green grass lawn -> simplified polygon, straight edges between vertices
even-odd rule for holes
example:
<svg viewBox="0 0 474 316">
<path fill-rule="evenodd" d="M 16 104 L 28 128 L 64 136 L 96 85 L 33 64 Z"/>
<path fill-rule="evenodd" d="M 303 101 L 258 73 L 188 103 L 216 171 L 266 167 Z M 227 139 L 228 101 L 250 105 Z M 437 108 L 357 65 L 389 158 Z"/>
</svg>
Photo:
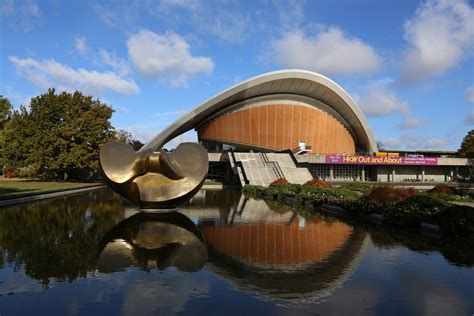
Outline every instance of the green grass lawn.
<svg viewBox="0 0 474 316">
<path fill-rule="evenodd" d="M 80 183 L 58 182 L 46 182 L 34 180 L 29 181 L 25 181 L 5 180 L 0 179 L 0 200 L 39 194 L 51 191 L 59 191 L 61 190 L 87 186 L 95 185 L 98 183 Z"/>
</svg>

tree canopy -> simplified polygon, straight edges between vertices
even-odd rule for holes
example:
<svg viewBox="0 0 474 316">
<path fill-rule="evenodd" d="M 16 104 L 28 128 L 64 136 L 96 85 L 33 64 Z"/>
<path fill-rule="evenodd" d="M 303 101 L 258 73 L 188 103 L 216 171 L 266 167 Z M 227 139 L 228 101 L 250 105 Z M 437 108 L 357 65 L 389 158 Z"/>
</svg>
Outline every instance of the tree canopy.
<svg viewBox="0 0 474 316">
<path fill-rule="evenodd" d="M 137 151 L 142 147 L 145 145 L 140 141 L 134 138 L 132 134 L 126 130 L 120 129 L 116 131 L 115 136 L 115 141 L 129 144 Z"/>
<path fill-rule="evenodd" d="M 5 124 L 9 119 L 11 115 L 12 107 L 13 109 L 12 105 L 9 100 L 1 95 L 0 96 L 0 129 L 4 129 L 3 128 Z"/>
<path fill-rule="evenodd" d="M 458 155 L 459 154 L 464 157 L 474 158 L 474 130 L 470 130 L 464 138 L 458 151 Z"/>
<path fill-rule="evenodd" d="M 3 131 L 4 139 L 2 148 L 4 163 L 7 167 L 16 170 L 27 168 L 32 169 L 34 173 L 45 177 L 84 178 L 97 173 L 98 165 L 99 147 L 105 142 L 116 140 L 116 133 L 110 122 L 113 110 L 110 106 L 77 91 L 73 93 L 63 92 L 57 94 L 54 89 L 50 89 L 45 93 L 32 99 L 29 109 L 22 107 L 18 110 L 13 112 Z M 132 137 L 128 137 L 125 141 L 131 142 Z"/>
</svg>

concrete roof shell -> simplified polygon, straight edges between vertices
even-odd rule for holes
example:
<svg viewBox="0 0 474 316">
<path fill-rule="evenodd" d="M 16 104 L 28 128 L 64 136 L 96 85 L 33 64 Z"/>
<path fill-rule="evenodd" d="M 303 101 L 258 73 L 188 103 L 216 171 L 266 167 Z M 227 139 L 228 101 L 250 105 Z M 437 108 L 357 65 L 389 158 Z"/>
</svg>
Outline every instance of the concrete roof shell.
<svg viewBox="0 0 474 316">
<path fill-rule="evenodd" d="M 375 152 L 377 148 L 376 142 L 366 119 L 359 107 L 345 90 L 332 80 L 320 74 L 304 70 L 292 69 L 271 72 L 260 75 L 241 82 L 217 94 L 190 111 L 163 130 L 139 150 L 153 149 L 158 150 L 174 138 L 192 129 L 200 126 L 215 114 L 239 102 L 262 96 L 287 94 L 291 94 L 315 99 L 327 105 L 336 111 L 351 128 L 357 147 L 369 152 Z"/>
</svg>

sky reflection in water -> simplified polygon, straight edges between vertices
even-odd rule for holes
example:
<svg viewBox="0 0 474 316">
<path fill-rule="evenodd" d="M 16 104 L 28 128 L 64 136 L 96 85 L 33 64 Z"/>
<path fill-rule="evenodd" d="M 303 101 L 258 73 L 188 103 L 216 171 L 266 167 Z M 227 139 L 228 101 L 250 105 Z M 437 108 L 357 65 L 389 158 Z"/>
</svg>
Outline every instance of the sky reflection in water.
<svg viewBox="0 0 474 316">
<path fill-rule="evenodd" d="M 180 213 L 166 214 L 142 214 L 106 189 L 84 194 L 5 208 L 0 211 L 0 315 L 36 314 L 119 314 L 130 315 L 159 313 L 228 314 L 386 314 L 409 315 L 430 314 L 471 315 L 474 311 L 474 248 L 471 242 L 428 238 L 417 234 L 362 228 L 333 218 L 303 217 L 285 208 L 246 198 L 237 191 L 200 191 Z"/>
</svg>

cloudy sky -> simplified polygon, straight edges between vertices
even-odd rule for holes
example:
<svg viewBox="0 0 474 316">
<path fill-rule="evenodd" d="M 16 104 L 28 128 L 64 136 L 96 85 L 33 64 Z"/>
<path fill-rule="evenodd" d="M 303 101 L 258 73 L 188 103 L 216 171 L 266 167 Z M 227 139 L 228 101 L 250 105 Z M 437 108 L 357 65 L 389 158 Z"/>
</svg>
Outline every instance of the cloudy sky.
<svg viewBox="0 0 474 316">
<path fill-rule="evenodd" d="M 116 109 L 111 122 L 115 127 L 129 130 L 142 141 L 146 141 L 181 115 L 222 90 L 242 80 L 270 71 L 288 68 L 298 68 L 318 72 L 334 80 L 353 96 L 367 117 L 376 139 L 388 148 L 411 149 L 457 149 L 463 137 L 474 124 L 474 2 L 463 0 L 396 1 L 362 0 L 260 1 L 160 0 L 120 1 L 0 0 L 0 94 L 9 98 L 15 106 L 28 105 L 31 97 L 44 93 L 50 87 L 70 91 L 79 90 L 98 98 Z M 196 138 L 192 132 L 187 137 Z"/>
</svg>

